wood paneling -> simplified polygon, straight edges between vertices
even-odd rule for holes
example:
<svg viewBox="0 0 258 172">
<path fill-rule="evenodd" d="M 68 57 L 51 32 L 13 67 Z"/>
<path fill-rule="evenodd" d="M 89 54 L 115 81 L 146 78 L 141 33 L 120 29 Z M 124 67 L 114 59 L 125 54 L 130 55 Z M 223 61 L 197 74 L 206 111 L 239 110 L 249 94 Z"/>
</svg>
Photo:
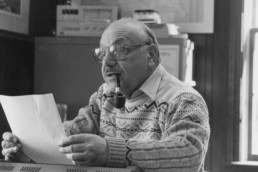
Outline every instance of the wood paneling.
<svg viewBox="0 0 258 172">
<path fill-rule="evenodd" d="M 235 150 L 238 148 L 238 133 L 233 131 L 238 131 L 239 113 L 239 87 L 241 72 L 242 55 L 240 51 L 241 23 L 242 0 L 230 0 L 226 1 L 222 0 L 215 0 L 214 34 L 191 34 L 190 38 L 195 44 L 194 79 L 197 83 L 196 89 L 203 95 L 207 103 L 209 109 L 210 115 L 211 134 L 209 151 L 206 158 L 206 170 L 214 172 L 232 171 L 236 169 L 235 167 L 224 165 L 229 161 L 238 157 L 238 151 Z"/>
</svg>

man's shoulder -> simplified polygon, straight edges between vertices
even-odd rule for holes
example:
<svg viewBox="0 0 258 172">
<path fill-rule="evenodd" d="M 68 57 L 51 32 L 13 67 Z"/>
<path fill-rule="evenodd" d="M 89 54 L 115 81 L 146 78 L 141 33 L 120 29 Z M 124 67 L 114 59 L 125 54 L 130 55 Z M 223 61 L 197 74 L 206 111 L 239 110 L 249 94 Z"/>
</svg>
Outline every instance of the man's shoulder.
<svg viewBox="0 0 258 172">
<path fill-rule="evenodd" d="M 195 89 L 188 84 L 181 81 L 175 77 L 171 75 L 166 75 L 162 80 L 162 81 L 159 86 L 159 88 L 157 92 L 157 98 L 160 98 L 167 101 L 168 102 L 170 102 L 175 98 L 179 96 L 188 95 L 196 96 L 197 97 L 202 98 L 201 94 Z"/>
<path fill-rule="evenodd" d="M 90 98 L 90 102 L 96 101 L 96 99 L 103 97 L 104 93 L 105 95 L 105 89 L 107 88 L 104 88 L 108 86 L 104 86 L 107 84 L 103 83 L 102 83 L 98 88 L 96 92 L 92 93 L 91 97 Z"/>
</svg>

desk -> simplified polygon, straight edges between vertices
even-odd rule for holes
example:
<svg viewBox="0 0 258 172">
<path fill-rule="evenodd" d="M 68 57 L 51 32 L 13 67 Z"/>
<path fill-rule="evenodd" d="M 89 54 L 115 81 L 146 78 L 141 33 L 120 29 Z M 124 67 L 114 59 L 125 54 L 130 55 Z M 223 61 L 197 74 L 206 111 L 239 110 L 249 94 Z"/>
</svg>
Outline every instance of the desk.
<svg viewBox="0 0 258 172">
<path fill-rule="evenodd" d="M 6 162 L 1 160 L 0 163 L 0 172 L 136 172 L 138 171 L 136 167 L 130 166 L 126 168 L 119 168 L 101 167 L 85 167 L 81 166 L 63 165 L 44 164 L 24 163 L 18 163 Z"/>
</svg>

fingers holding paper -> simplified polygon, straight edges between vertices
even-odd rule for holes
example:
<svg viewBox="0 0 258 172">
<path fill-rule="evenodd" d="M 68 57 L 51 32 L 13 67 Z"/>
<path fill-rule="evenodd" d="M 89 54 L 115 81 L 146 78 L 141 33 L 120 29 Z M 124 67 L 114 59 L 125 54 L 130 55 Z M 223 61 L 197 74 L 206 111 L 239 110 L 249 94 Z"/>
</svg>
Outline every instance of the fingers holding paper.
<svg viewBox="0 0 258 172">
<path fill-rule="evenodd" d="M 73 135 L 69 136 L 60 142 L 59 149 L 60 153 L 65 154 L 67 158 L 72 160 L 77 165 L 105 165 L 107 161 L 108 157 L 107 143 L 105 139 L 97 135 L 89 134 L 76 134 L 78 135 Z"/>
<path fill-rule="evenodd" d="M 1 142 L 2 150 L 2 154 L 5 158 L 6 161 L 24 162 L 28 163 L 29 162 L 34 162 L 34 161 L 25 155 L 22 151 L 22 145 L 19 140 L 17 136 L 10 132 L 6 132 L 1 136 L 3 137 L 3 141 Z"/>
<path fill-rule="evenodd" d="M 5 158 L 6 161 L 15 161 L 16 154 L 20 154 L 17 152 L 20 152 L 22 148 L 22 145 L 19 140 L 17 136 L 16 136 L 10 132 L 5 132 L 2 137 L 3 137 L 3 140 L 1 144 L 2 148 L 2 154 Z"/>
</svg>

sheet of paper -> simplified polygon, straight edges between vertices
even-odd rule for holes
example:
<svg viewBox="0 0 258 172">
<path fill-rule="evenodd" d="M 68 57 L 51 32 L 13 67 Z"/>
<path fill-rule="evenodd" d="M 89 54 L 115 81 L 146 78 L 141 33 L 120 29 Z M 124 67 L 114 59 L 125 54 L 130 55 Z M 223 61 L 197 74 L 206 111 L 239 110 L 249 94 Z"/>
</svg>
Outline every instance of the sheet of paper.
<svg viewBox="0 0 258 172">
<path fill-rule="evenodd" d="M 11 128 L 13 133 L 17 136 L 23 145 L 23 152 L 28 156 L 34 160 L 39 163 L 62 164 L 72 164 L 71 160 L 68 160 L 64 155 L 59 153 L 58 148 L 58 144 L 60 140 L 66 137 L 64 129 L 62 125 L 61 119 L 58 112 L 55 101 L 52 94 L 45 94 L 43 95 L 37 95 L 15 96 L 6 96 L 0 95 L 0 100 L 9 124 Z"/>
</svg>

